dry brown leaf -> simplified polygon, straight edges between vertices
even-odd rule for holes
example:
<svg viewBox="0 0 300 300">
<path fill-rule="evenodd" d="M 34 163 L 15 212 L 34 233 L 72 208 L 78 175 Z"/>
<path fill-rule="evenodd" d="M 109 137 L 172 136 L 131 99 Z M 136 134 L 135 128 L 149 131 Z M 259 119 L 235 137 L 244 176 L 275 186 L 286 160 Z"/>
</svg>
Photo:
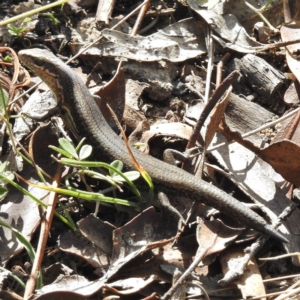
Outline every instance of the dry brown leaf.
<svg viewBox="0 0 300 300">
<path fill-rule="evenodd" d="M 156 244 L 158 247 L 163 245 L 164 241 L 176 236 L 178 228 L 177 222 L 168 215 L 158 214 L 152 206 L 141 213 L 123 226 L 114 230 L 113 235 L 113 244 L 112 263 L 137 251 L 143 252 L 146 248 L 153 248 Z M 158 243 L 161 242 L 161 245 Z"/>
<path fill-rule="evenodd" d="M 227 244 L 235 239 L 245 229 L 237 228 L 232 228 L 227 226 L 219 220 L 208 221 L 204 221 L 201 219 L 198 227 L 199 229 L 197 232 L 197 240 L 199 244 L 199 248 L 203 249 L 207 249 L 205 256 L 215 253 L 217 253 L 225 249 Z"/>
<path fill-rule="evenodd" d="M 300 115 L 300 111 L 299 111 L 294 115 L 280 122 L 281 127 L 272 141 L 272 144 L 284 140 L 290 140 L 295 143 L 295 144 L 300 145 L 300 130 L 299 125 Z"/>
<path fill-rule="evenodd" d="M 51 156 L 56 153 L 48 147 L 51 145 L 58 146 L 58 135 L 52 124 L 48 123 L 49 124 L 42 124 L 34 131 L 30 137 L 29 149 L 29 153 L 36 165 L 37 165 L 46 172 L 53 177 L 57 169 L 58 164 L 54 161 L 51 163 L 49 163 Z"/>
<path fill-rule="evenodd" d="M 105 86 L 101 88 L 97 94 L 101 98 L 96 98 L 96 102 L 106 120 L 113 129 L 117 132 L 119 132 L 119 129 L 112 115 L 107 107 L 107 103 L 115 113 L 119 121 L 122 121 L 125 105 L 125 82 L 124 71 L 119 68 L 115 75 Z"/>
<path fill-rule="evenodd" d="M 299 82 L 300 80 L 300 62 L 297 56 L 298 51 L 299 52 L 300 48 L 300 44 L 294 44 L 286 47 L 286 58 L 288 65 L 290 69 L 297 79 Z M 299 38 L 300 32 L 300 22 L 291 22 L 293 23 L 286 24 L 282 26 L 280 31 L 281 33 L 282 41 L 287 41 Z"/>
<path fill-rule="evenodd" d="M 177 138 L 188 140 L 192 132 L 192 128 L 188 125 L 177 122 L 173 122 L 175 123 L 171 123 L 155 124 L 150 126 L 150 130 L 143 132 L 139 142 L 145 144 L 145 146 L 141 148 L 145 153 L 149 153 L 149 142 L 153 139 L 157 137 L 162 136 Z"/>
<path fill-rule="evenodd" d="M 211 142 L 218 128 L 225 111 L 225 110 L 230 99 L 231 87 L 227 92 L 225 97 L 219 102 L 217 103 L 212 112 L 209 119 L 205 136 L 205 145 L 206 149 L 207 149 Z"/>
<path fill-rule="evenodd" d="M 48 292 L 44 294 L 37 296 L 36 300 L 51 300 L 56 299 L 73 300 L 81 300 L 86 299 L 85 295 L 80 295 L 80 294 L 69 291 L 57 291 L 53 290 L 55 291 Z"/>
<path fill-rule="evenodd" d="M 213 153 L 219 164 L 231 174 L 231 180 L 252 200 L 259 205 L 259 209 L 267 216 L 271 223 L 275 223 L 282 212 L 291 205 L 291 201 L 287 197 L 283 189 L 270 178 L 270 172 L 266 170 L 265 166 L 267 163 L 262 164 L 261 160 L 253 151 L 248 149 L 237 143 L 229 144 L 227 142 L 226 146 L 214 151 Z M 285 235 L 290 241 L 285 247 L 288 252 L 292 253 L 298 251 L 300 243 L 298 225 L 300 217 L 299 210 L 295 210 L 283 224 L 279 227 L 279 231 Z M 225 142 L 225 138 L 220 134 L 216 138 L 215 143 Z M 298 266 L 299 262 L 295 256 L 292 260 L 294 264 Z"/>
<path fill-rule="evenodd" d="M 80 257 L 88 262 L 92 266 L 95 268 L 107 268 L 109 264 L 109 260 L 106 254 L 103 253 L 100 249 L 78 239 L 70 232 L 67 232 L 60 237 L 58 244 L 59 248 L 63 251 Z"/>
<path fill-rule="evenodd" d="M 33 201 L 30 197 L 15 189 L 12 189 L 4 201 L 1 203 L 0 208 L 1 221 L 5 222 L 17 230 L 30 241 L 41 220 L 37 203 Z M 4 265 L 6 260 L 18 254 L 24 248 L 24 244 L 20 242 L 14 234 L 11 229 L 5 227 L 1 227 L 0 236 L 0 253 L 1 259 Z M 48 191 L 44 191 L 34 187 L 29 187 L 28 190 L 34 196 L 46 202 L 47 200 Z M 25 172 L 29 172 L 26 168 Z"/>
<path fill-rule="evenodd" d="M 191 9 L 202 17 L 221 38 L 214 36 L 214 39 L 218 41 L 222 46 L 241 53 L 255 53 L 257 50 L 252 47 L 262 46 L 263 44 L 257 42 L 249 36 L 244 27 L 242 27 L 235 15 L 232 11 L 232 9 L 228 12 L 224 12 L 223 1 L 216 5 L 210 10 L 202 9 L 200 3 L 195 0 L 188 0 L 188 4 Z M 240 9 L 246 10 L 244 6 L 240 6 Z M 231 8 L 234 6 L 228 3 Z M 241 2 L 238 4 L 242 4 Z"/>
<path fill-rule="evenodd" d="M 78 228 L 83 235 L 95 245 L 105 253 L 110 256 L 112 252 L 112 233 L 115 228 L 113 225 L 108 222 L 105 222 L 91 214 L 90 215 L 82 219 L 78 223 Z"/>
<path fill-rule="evenodd" d="M 294 82 L 289 86 L 284 95 L 284 97 L 283 99 L 284 103 L 290 107 L 294 107 L 298 105 L 299 105 L 299 97 L 300 85 L 297 81 L 295 82 Z"/>
<path fill-rule="evenodd" d="M 131 36 L 115 30 L 109 29 L 104 29 L 101 34 L 107 39 L 103 41 L 97 46 L 101 49 L 92 48 L 88 49 L 86 53 L 94 54 L 98 52 L 101 56 L 120 57 L 125 57 L 129 59 L 140 61 L 153 61 L 168 60 L 174 62 L 179 62 L 202 55 L 206 52 L 203 33 L 204 31 L 198 29 L 203 27 L 203 23 L 195 21 L 194 19 L 186 19 L 175 23 L 165 28 L 161 29 L 157 32 L 148 36 Z"/>
<path fill-rule="evenodd" d="M 250 297 L 254 297 L 260 295 L 265 295 L 265 290 L 260 272 L 256 262 L 255 258 L 252 258 L 248 264 L 246 268 L 242 277 L 235 281 L 242 294 L 244 300 Z M 239 266 L 244 255 L 245 254 L 243 249 L 236 246 L 229 248 L 222 252 L 220 256 L 220 260 L 224 275 L 228 272 L 235 272 L 236 269 L 239 269 Z M 259 299 L 265 299 L 264 297 Z"/>
<path fill-rule="evenodd" d="M 222 132 L 229 139 L 233 139 L 248 149 L 252 151 L 256 154 L 262 159 L 268 163 L 280 174 L 288 181 L 298 186 L 300 185 L 300 176 L 299 172 L 300 164 L 300 147 L 296 144 L 288 140 L 283 140 L 279 142 L 274 143 L 264 149 L 255 146 L 253 143 L 242 138 L 240 134 L 237 132 L 230 131 L 226 124 L 222 124 L 224 125 Z"/>
</svg>

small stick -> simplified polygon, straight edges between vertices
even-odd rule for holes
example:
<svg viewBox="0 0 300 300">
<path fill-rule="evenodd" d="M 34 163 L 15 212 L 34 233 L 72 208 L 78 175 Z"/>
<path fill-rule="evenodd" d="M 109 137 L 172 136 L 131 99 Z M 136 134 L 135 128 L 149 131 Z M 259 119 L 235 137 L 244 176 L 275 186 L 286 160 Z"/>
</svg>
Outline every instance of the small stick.
<svg viewBox="0 0 300 300">
<path fill-rule="evenodd" d="M 133 28 L 131 36 L 133 36 L 137 35 L 138 31 L 139 31 L 140 27 L 148 9 L 149 9 L 150 5 L 150 0 L 146 0 L 143 6 L 140 11 L 135 23 L 134 28 Z"/>
<path fill-rule="evenodd" d="M 49 202 L 46 213 L 45 218 L 42 218 L 40 236 L 39 242 L 38 244 L 36 256 L 33 264 L 31 273 L 29 278 L 26 284 L 26 287 L 24 295 L 25 300 L 29 299 L 34 292 L 39 271 L 40 271 L 41 267 L 42 260 L 45 252 L 47 241 L 49 234 L 56 205 L 58 200 L 56 192 L 51 192 L 49 198 Z M 63 165 L 59 164 L 54 180 L 52 187 L 56 187 L 60 185 L 61 176 L 63 168 Z"/>
<path fill-rule="evenodd" d="M 224 66 L 227 62 L 229 59 L 231 55 L 228 51 L 222 58 L 220 62 L 219 62 L 217 66 L 216 83 L 216 89 L 221 84 L 222 78 L 222 70 Z"/>
</svg>

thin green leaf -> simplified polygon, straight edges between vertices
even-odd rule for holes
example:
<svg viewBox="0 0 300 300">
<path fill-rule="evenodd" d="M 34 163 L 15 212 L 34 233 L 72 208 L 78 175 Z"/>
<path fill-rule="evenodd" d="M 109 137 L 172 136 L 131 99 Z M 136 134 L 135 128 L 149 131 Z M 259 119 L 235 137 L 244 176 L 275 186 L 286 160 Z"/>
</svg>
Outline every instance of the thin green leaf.
<svg viewBox="0 0 300 300">
<path fill-rule="evenodd" d="M 43 208 L 47 208 L 47 205 L 39 199 L 34 196 L 25 189 L 13 181 L 7 178 L 0 174 L 0 179 L 5 180 L 10 184 L 16 188 L 24 194 L 29 197 L 38 204 L 42 206 Z M 55 211 L 54 213 L 56 217 L 60 219 L 63 223 L 70 227 L 72 230 L 76 230 L 76 227 L 73 227 L 65 218 Z"/>
<path fill-rule="evenodd" d="M 130 180 L 133 181 L 138 180 L 136 179 L 140 178 L 140 173 L 137 171 L 127 171 L 129 172 L 124 172 L 123 175 Z M 124 182 L 124 178 L 118 175 L 119 174 L 114 174 L 116 175 L 112 176 L 113 180 Z"/>
<path fill-rule="evenodd" d="M 13 24 L 8 24 L 7 27 L 8 27 L 8 31 L 11 35 L 15 36 L 19 36 L 20 34 L 26 30 L 26 27 L 17 27 Z"/>
<path fill-rule="evenodd" d="M 10 24 L 9 25 L 8 23 L 7 28 L 13 31 L 16 31 L 17 29 L 17 27 L 12 23 Z"/>
<path fill-rule="evenodd" d="M 49 14 L 49 17 L 53 23 L 54 24 L 56 25 L 60 23 L 60 22 L 53 14 Z"/>
<path fill-rule="evenodd" d="M 32 19 L 33 18 L 27 17 L 23 20 L 22 24 L 23 23 L 29 23 Z"/>
<path fill-rule="evenodd" d="M 99 180 L 103 180 L 114 186 L 120 190 L 121 191 L 122 191 L 121 186 L 120 188 L 119 184 L 123 184 L 121 183 L 125 181 L 124 180 L 122 177 L 123 181 L 122 182 L 120 180 L 118 181 L 113 178 L 110 176 L 106 176 L 100 173 L 89 170 L 83 170 L 83 173 L 91 177 Z"/>
<path fill-rule="evenodd" d="M 82 138 L 81 140 L 76 147 L 76 152 L 78 152 L 80 148 L 81 148 L 83 144 L 86 139 L 87 138 Z"/>
<path fill-rule="evenodd" d="M 23 245 L 32 263 L 34 263 L 35 256 L 35 252 L 34 249 L 31 244 L 23 234 L 16 229 L 11 226 L 2 220 L 0 220 L 0 225 L 1 225 L 11 230 L 12 232 L 16 237 Z M 42 273 L 40 270 L 38 277 L 37 285 L 37 289 L 40 289 L 42 286 L 43 285 L 42 280 Z"/>
<path fill-rule="evenodd" d="M 61 154 L 66 157 L 71 159 L 73 156 L 68 152 L 62 149 L 55 146 L 49 145 L 48 147 L 53 150 Z"/>
<path fill-rule="evenodd" d="M 0 267 L 0 271 L 4 272 L 8 272 L 6 273 L 11 277 L 12 277 L 24 290 L 26 286 L 25 285 L 22 280 L 11 272 L 6 269 L 2 267 Z"/>
<path fill-rule="evenodd" d="M 26 250 L 28 255 L 30 258 L 32 262 L 34 262 L 35 254 L 35 252 L 32 246 L 28 240 L 27 240 L 25 236 L 23 236 L 21 232 L 20 232 L 16 229 L 11 226 L 2 220 L 0 220 L 0 225 L 1 225 L 11 230 L 18 240 L 22 243 Z"/>
<path fill-rule="evenodd" d="M 87 158 L 91 155 L 92 151 L 92 146 L 90 145 L 83 145 L 80 150 L 79 155 L 79 159 L 82 160 L 86 159 Z"/>
<path fill-rule="evenodd" d="M 9 163 L 10 162 L 6 161 L 2 163 L 0 163 L 0 174 L 4 173 L 6 169 L 9 164 Z"/>
<path fill-rule="evenodd" d="M 8 179 L 12 180 L 14 179 L 14 175 L 11 171 L 7 171 L 7 168 L 9 164 L 10 163 L 6 161 L 2 163 L 0 161 L 0 174 L 6 178 L 8 178 Z M 5 179 L 4 182 L 0 177 L 0 184 L 6 184 L 6 183 Z"/>
<path fill-rule="evenodd" d="M 148 198 L 149 200 L 147 201 L 151 202 L 154 196 L 154 186 L 152 180 L 150 176 L 147 172 L 147 171 L 144 170 L 144 171 L 140 173 L 149 186 L 149 194 Z"/>
<path fill-rule="evenodd" d="M 123 162 L 119 160 L 114 160 L 116 161 L 113 161 L 110 165 L 119 171 L 122 172 L 123 166 L 124 166 Z M 112 177 L 116 175 L 117 175 L 113 170 L 109 170 L 110 177 L 111 175 Z"/>
<path fill-rule="evenodd" d="M 0 201 L 4 200 L 8 193 L 8 189 L 7 189 L 4 187 L 0 187 Z"/>
<path fill-rule="evenodd" d="M 0 87 L 0 113 L 3 114 L 6 107 L 8 103 L 9 99 L 8 95 L 4 90 L 4 89 Z"/>
<path fill-rule="evenodd" d="M 68 153 L 72 155 L 72 157 L 77 159 L 79 158 L 74 146 L 73 145 L 71 142 L 64 138 L 60 138 L 59 140 L 59 144 L 63 150 L 67 151 Z"/>
<path fill-rule="evenodd" d="M 65 215 L 65 217 L 72 226 L 75 230 L 76 229 L 76 225 L 70 215 L 68 210 L 65 207 L 62 202 L 59 201 L 58 204 L 58 206 L 62 207 L 64 215 Z"/>
</svg>

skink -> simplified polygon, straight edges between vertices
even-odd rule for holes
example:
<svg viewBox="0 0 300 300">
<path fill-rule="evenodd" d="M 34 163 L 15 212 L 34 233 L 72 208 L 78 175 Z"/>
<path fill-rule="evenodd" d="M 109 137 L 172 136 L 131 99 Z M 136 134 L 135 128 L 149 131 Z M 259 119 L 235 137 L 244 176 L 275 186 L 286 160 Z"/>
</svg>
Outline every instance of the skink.
<svg viewBox="0 0 300 300">
<path fill-rule="evenodd" d="M 81 79 L 65 64 L 53 54 L 45 50 L 38 49 L 20 50 L 19 55 L 20 60 L 49 86 L 56 98 L 64 121 L 71 131 L 74 136 L 79 140 L 85 136 L 88 142 L 97 151 L 96 157 L 101 159 L 111 161 L 116 159 L 121 160 L 128 169 L 134 169 L 134 166 L 129 156 L 123 140 L 112 130 L 106 121 L 89 91 Z M 150 175 L 154 183 L 155 188 L 166 193 L 175 193 L 203 203 L 217 209 L 222 212 L 245 224 L 261 233 L 268 235 L 282 242 L 289 242 L 286 238 L 271 227 L 262 217 L 228 194 L 203 180 L 197 179 L 192 175 L 181 169 L 145 154 L 135 149 L 131 149 L 139 163 Z"/>
</svg>

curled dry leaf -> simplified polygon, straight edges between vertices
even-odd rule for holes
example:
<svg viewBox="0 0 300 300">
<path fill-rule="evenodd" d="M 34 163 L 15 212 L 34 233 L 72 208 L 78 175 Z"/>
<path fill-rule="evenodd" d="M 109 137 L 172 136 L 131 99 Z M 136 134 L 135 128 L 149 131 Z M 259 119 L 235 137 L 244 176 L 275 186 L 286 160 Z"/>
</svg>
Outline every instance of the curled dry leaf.
<svg viewBox="0 0 300 300">
<path fill-rule="evenodd" d="M 119 132 L 119 128 L 116 124 L 116 122 L 114 119 L 107 106 L 107 104 L 112 108 L 120 122 L 122 119 L 125 107 L 125 80 L 124 73 L 123 69 L 119 68 L 116 73 L 114 77 L 103 87 L 97 92 L 97 96 L 95 100 L 98 106 L 106 120 L 109 124 L 114 130 L 114 131 Z"/>
<path fill-rule="evenodd" d="M 292 72 L 299 82 L 300 80 L 300 63 L 298 55 L 300 48 L 300 44 L 295 44 L 287 46 L 286 47 L 286 59 L 289 67 Z M 300 32 L 300 23 L 299 21 L 297 22 L 292 22 L 288 24 L 283 25 L 280 30 L 282 39 L 283 41 L 287 41 L 299 38 Z"/>
<path fill-rule="evenodd" d="M 206 149 L 210 144 L 218 128 L 225 111 L 225 110 L 230 99 L 230 96 L 232 88 L 229 88 L 225 95 L 223 99 L 217 103 L 212 112 L 210 115 L 210 118 L 207 127 L 205 139 L 205 143 Z"/>
<path fill-rule="evenodd" d="M 212 28 L 219 36 L 214 36 L 214 39 L 220 43 L 224 48 L 228 48 L 235 51 L 242 53 L 253 53 L 257 52 L 257 49 L 253 47 L 260 47 L 264 45 L 257 42 L 250 37 L 247 33 L 245 29 L 241 25 L 236 17 L 231 13 L 223 14 L 221 5 L 216 5 L 212 10 L 201 9 L 199 3 L 195 0 L 188 0 L 189 7 L 202 17 Z"/>
<path fill-rule="evenodd" d="M 244 228 L 241 229 L 237 228 L 232 228 L 227 226 L 219 220 L 208 221 L 204 221 L 200 218 L 197 233 L 197 240 L 199 245 L 199 249 L 207 249 L 205 256 L 220 252 L 225 249 L 229 242 L 235 240 L 238 235 L 240 235 Z"/>
<path fill-rule="evenodd" d="M 279 142 L 274 143 L 267 147 L 263 149 L 256 146 L 251 142 L 246 140 L 241 137 L 240 133 L 231 131 L 224 122 L 223 133 L 228 139 L 233 139 L 248 149 L 252 151 L 262 159 L 268 163 L 280 174 L 288 181 L 298 186 L 300 185 L 300 177 L 299 173 L 300 163 L 300 146 L 291 141 L 287 140 L 283 140 Z"/>
<path fill-rule="evenodd" d="M 192 132 L 192 128 L 188 125 L 177 122 L 173 122 L 175 123 L 171 123 L 155 124 L 151 126 L 150 125 L 150 130 L 145 131 L 142 135 L 140 142 L 145 144 L 147 145 L 143 147 L 144 152 L 147 151 L 149 152 L 149 148 L 148 146 L 150 141 L 156 137 L 161 136 L 163 136 L 177 138 L 188 140 Z"/>
</svg>

